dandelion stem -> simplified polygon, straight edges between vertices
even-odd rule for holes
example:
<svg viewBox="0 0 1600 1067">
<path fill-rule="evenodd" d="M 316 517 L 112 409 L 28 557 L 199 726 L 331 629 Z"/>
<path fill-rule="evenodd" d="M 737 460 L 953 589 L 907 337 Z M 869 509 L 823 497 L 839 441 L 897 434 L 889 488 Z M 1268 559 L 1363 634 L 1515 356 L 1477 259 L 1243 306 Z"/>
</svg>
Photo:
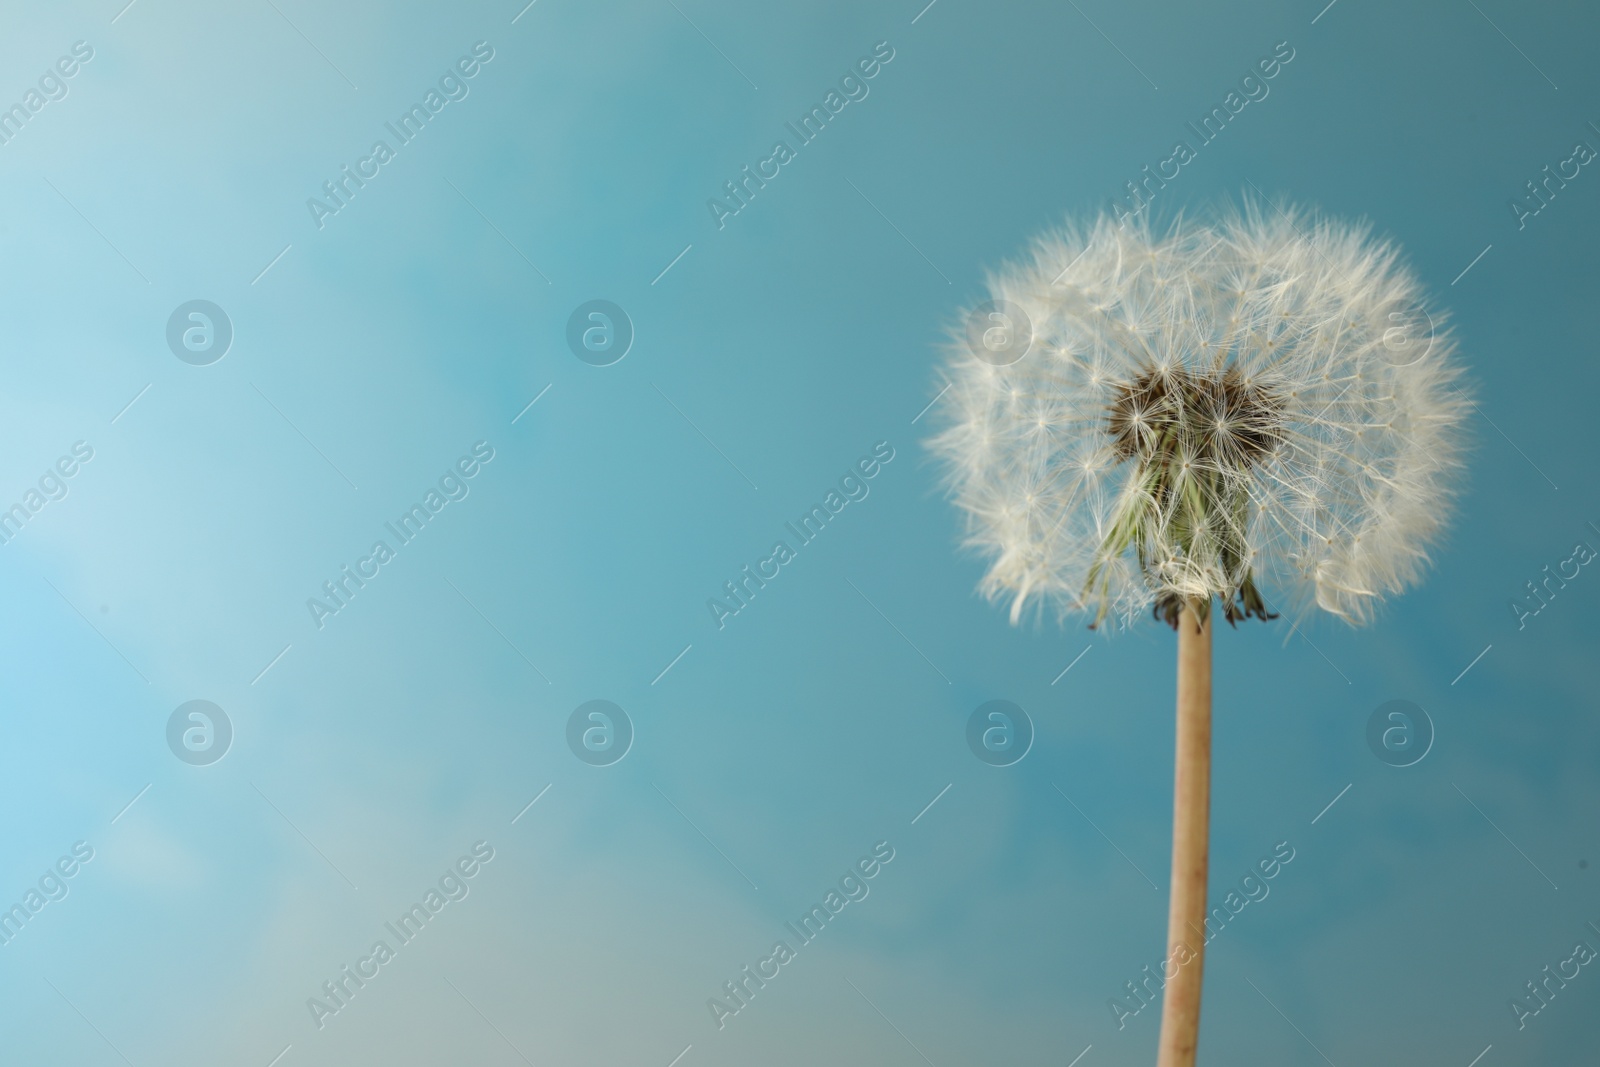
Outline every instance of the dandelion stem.
<svg viewBox="0 0 1600 1067">
<path fill-rule="evenodd" d="M 1194 1067 L 1198 1037 L 1203 966 L 1207 883 L 1212 691 L 1212 614 L 1191 602 L 1184 607 L 1178 626 L 1177 711 L 1172 868 L 1169 908 L 1168 971 L 1178 968 L 1165 983 L 1157 1067 Z"/>
</svg>

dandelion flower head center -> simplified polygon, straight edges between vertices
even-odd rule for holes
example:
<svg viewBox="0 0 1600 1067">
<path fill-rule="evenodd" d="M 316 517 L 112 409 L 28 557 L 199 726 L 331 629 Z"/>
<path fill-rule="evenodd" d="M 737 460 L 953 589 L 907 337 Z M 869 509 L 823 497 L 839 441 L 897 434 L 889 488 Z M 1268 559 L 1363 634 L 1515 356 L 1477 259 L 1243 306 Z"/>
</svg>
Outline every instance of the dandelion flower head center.
<svg viewBox="0 0 1600 1067">
<path fill-rule="evenodd" d="M 1106 426 L 1118 458 L 1150 463 L 1162 458 L 1184 457 L 1188 463 L 1207 466 L 1223 473 L 1242 473 L 1274 452 L 1283 440 L 1284 404 L 1271 389 L 1248 382 L 1236 367 L 1207 375 L 1187 369 L 1150 369 L 1116 389 Z"/>
<path fill-rule="evenodd" d="M 1219 594 L 1226 619 L 1272 618 L 1254 584 L 1247 535 L 1251 515 L 1250 470 L 1270 457 L 1285 440 L 1285 406 L 1274 390 L 1252 382 L 1234 365 L 1217 370 L 1199 370 L 1185 366 L 1145 368 L 1114 390 L 1105 427 L 1116 460 L 1135 462 L 1134 492 L 1117 510 L 1088 577 L 1085 596 L 1103 603 L 1109 563 L 1133 549 L 1144 577 L 1157 592 L 1154 613 L 1174 626 L 1186 605 L 1204 605 Z"/>
</svg>

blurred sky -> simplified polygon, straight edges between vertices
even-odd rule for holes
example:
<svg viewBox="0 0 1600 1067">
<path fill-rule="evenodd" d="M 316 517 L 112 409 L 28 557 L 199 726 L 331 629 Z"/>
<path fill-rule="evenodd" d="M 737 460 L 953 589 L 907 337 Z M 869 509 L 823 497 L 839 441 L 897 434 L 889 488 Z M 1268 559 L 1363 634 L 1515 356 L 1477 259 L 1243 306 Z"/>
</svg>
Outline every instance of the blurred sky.
<svg viewBox="0 0 1600 1067">
<path fill-rule="evenodd" d="M 94 454 L 0 551 L 0 907 L 19 901 L 80 840 L 92 857 L 0 952 L 4 1058 L 26 1064 L 645 1064 L 1053 1064 L 1148 1064 L 1155 1055 L 1155 1009 L 1116 1025 L 1106 1001 L 1163 954 L 1170 831 L 1173 637 L 1154 623 L 1112 638 L 1049 622 L 1015 627 L 972 593 L 979 576 L 926 453 L 939 347 L 991 270 L 1065 216 L 1097 212 L 1283 41 L 1295 58 L 1156 201 L 1163 217 L 1260 191 L 1370 222 L 1399 243 L 1456 328 L 1481 408 L 1461 514 L 1427 581 L 1360 632 L 1323 618 L 1217 635 L 1213 895 L 1284 841 L 1296 856 L 1210 946 L 1201 1062 L 1459 1064 L 1573 1064 L 1594 1047 L 1600 979 L 1589 966 L 1519 1031 L 1508 1001 L 1600 924 L 1594 669 L 1597 577 L 1587 568 L 1521 630 L 1508 602 L 1600 531 L 1593 451 L 1598 190 L 1589 166 L 1521 229 L 1507 202 L 1582 139 L 1600 147 L 1595 15 L 1574 5 L 1306 3 L 722 3 L 717 0 L 423 4 L 103 0 L 3 8 L 0 105 L 18 102 L 81 40 L 93 52 L 0 150 L 0 508 L 19 501 L 80 440 Z M 880 441 L 894 451 L 869 488 L 721 631 L 704 605 Z M 705 1005 L 882 840 L 895 852 L 854 902 L 719 1031 Z M 481 441 L 494 453 L 455 499 L 320 630 L 305 605 Z M 495 857 L 320 1030 L 306 1004 L 481 840 Z M 878 45 L 893 56 L 833 122 L 720 230 L 706 205 Z M 306 205 L 481 42 L 493 58 L 320 229 Z M 989 767 L 966 748 L 967 716 L 991 698 L 1019 703 L 1037 732 L 1021 763 Z M 1388 767 L 1365 742 L 1372 711 L 1396 698 L 1426 709 L 1437 737 L 1420 764 Z M 567 747 L 568 716 L 592 698 L 624 708 L 636 735 L 624 760 L 592 767 Z M 636 334 L 625 359 L 597 368 L 568 350 L 568 317 L 595 298 L 624 308 Z M 198 698 L 223 707 L 234 733 L 221 761 L 193 767 L 167 747 L 173 709 Z M 168 316 L 199 298 L 223 308 L 234 334 L 220 361 L 192 366 L 167 347 Z"/>
</svg>

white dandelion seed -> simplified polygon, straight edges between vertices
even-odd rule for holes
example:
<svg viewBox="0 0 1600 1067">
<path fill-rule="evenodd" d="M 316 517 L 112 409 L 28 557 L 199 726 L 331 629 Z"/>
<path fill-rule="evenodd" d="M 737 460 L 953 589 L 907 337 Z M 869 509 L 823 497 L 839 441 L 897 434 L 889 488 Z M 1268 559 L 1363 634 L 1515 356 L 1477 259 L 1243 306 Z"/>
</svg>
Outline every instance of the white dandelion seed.
<svg viewBox="0 0 1600 1067">
<path fill-rule="evenodd" d="M 1149 607 L 1179 633 L 1172 873 L 1158 1067 L 1192 1067 L 1196 1049 L 1205 940 L 1210 766 L 1212 601 L 1228 621 L 1276 618 L 1268 593 L 1304 612 L 1314 605 L 1356 624 L 1370 619 L 1379 601 L 1419 579 L 1451 505 L 1468 401 L 1459 388 L 1452 339 L 1422 312 L 1422 290 L 1393 247 L 1367 230 L 1284 209 L 1246 207 L 1207 225 L 1181 221 L 1162 233 L 1106 218 L 1041 238 L 1028 259 L 989 281 L 1008 343 L 1032 342 L 1020 359 L 1005 364 L 966 336 L 950 358 L 947 427 L 932 443 L 966 521 L 967 541 L 992 561 L 980 589 L 993 599 L 1009 598 L 1013 622 L 1032 603 L 1126 627 Z"/>
</svg>

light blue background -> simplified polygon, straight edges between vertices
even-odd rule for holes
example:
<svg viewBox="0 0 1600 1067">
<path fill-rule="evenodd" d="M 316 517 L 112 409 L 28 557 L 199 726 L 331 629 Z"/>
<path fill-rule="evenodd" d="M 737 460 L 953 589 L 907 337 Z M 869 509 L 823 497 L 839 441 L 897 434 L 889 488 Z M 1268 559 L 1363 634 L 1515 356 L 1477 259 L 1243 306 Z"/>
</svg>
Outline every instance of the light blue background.
<svg viewBox="0 0 1600 1067">
<path fill-rule="evenodd" d="M 971 592 L 980 576 L 922 445 L 937 417 L 936 350 L 990 269 L 1066 214 L 1097 212 L 1284 39 L 1296 57 L 1156 201 L 1166 215 L 1259 190 L 1372 222 L 1399 242 L 1456 326 L 1481 406 L 1462 511 L 1429 579 L 1362 632 L 1325 619 L 1217 635 L 1213 893 L 1283 840 L 1297 857 L 1210 946 L 1201 1062 L 1460 1065 L 1576 1063 L 1594 1048 L 1600 979 L 1589 967 L 1520 1033 L 1507 1001 L 1600 921 L 1594 669 L 1597 577 L 1587 569 L 1521 631 L 1507 602 L 1582 539 L 1600 548 L 1594 440 L 1597 177 L 1587 168 L 1520 232 L 1506 201 L 1600 122 L 1592 13 L 1499 0 L 1323 4 L 724 3 L 719 0 L 414 4 L 108 2 L 4 6 L 0 101 L 10 104 L 79 39 L 96 55 L 0 154 L 0 506 L 10 506 L 78 439 L 96 456 L 0 553 L 0 897 L 8 906 L 78 839 L 96 856 L 0 953 L 3 1059 L 26 1064 L 517 1064 L 771 1064 L 1068 1064 L 1148 1064 L 1155 1057 L 1156 1009 L 1116 1026 L 1106 1000 L 1163 952 L 1170 821 L 1173 638 L 1154 623 L 1113 639 L 1051 624 L 1015 628 Z M 879 439 L 897 456 L 812 546 L 719 633 L 704 604 Z M 496 850 L 470 889 L 319 1031 L 305 1003 L 478 839 Z M 479 439 L 497 456 L 411 546 L 320 631 L 304 604 Z M 870 89 L 719 232 L 704 203 L 881 40 L 896 50 Z M 870 888 L 720 1032 L 705 1003 L 881 839 L 897 850 Z M 480 39 L 496 53 L 455 102 L 320 231 L 304 204 Z M 1038 727 L 1033 751 L 1006 770 L 980 764 L 962 738 L 971 709 L 996 696 L 1018 701 Z M 1438 740 L 1420 765 L 1391 769 L 1365 747 L 1367 716 L 1397 697 L 1429 710 Z M 566 716 L 596 696 L 626 708 L 638 735 L 622 763 L 594 769 L 565 748 Z M 595 369 L 566 350 L 567 315 L 597 296 L 625 307 L 638 336 L 623 362 Z M 237 734 L 221 763 L 190 768 L 165 747 L 166 717 L 196 697 L 224 706 Z M 166 317 L 195 297 L 226 308 L 236 339 L 220 363 L 193 368 L 166 349 Z"/>
</svg>

